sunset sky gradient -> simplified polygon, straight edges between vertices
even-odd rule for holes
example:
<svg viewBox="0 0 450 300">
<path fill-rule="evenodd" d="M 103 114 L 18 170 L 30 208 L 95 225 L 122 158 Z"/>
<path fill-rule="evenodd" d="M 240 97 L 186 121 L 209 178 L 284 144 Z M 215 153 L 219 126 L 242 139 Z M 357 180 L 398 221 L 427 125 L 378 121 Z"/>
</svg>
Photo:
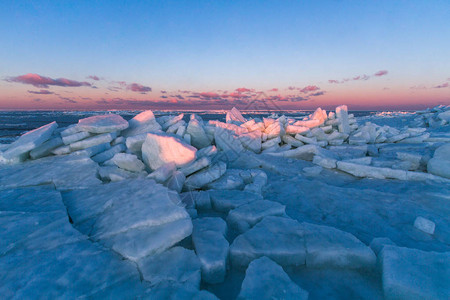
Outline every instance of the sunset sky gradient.
<svg viewBox="0 0 450 300">
<path fill-rule="evenodd" d="M 4 1 L 0 10 L 0 109 L 227 109 L 232 108 L 313 109 L 319 106 L 328 109 L 345 103 L 353 110 L 378 109 L 420 109 L 450 102 L 450 0 L 418 1 L 335 1 Z"/>
</svg>

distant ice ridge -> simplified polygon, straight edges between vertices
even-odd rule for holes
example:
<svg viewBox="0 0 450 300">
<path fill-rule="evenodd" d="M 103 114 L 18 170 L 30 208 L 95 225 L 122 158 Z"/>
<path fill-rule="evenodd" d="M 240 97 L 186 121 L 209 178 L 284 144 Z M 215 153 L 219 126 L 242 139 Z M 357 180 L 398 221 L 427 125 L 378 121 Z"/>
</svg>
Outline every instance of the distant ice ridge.
<svg viewBox="0 0 450 300">
<path fill-rule="evenodd" d="M 340 227 L 341 216 L 325 198 L 349 201 L 337 193 L 316 196 L 303 193 L 303 198 L 287 191 L 285 195 L 277 195 L 272 180 L 288 189 L 303 180 L 317 180 L 317 190 L 309 193 L 329 193 L 320 189 L 320 181 L 357 189 L 383 188 L 392 184 L 404 184 L 406 193 L 414 186 L 447 186 L 450 182 L 449 148 L 450 142 L 450 107 L 444 106 L 408 114 L 381 114 L 360 119 L 348 113 L 347 105 L 340 105 L 331 113 L 319 108 L 310 115 L 293 117 L 272 115 L 266 118 L 245 118 L 236 107 L 226 113 L 225 122 L 213 120 L 207 122 L 194 112 L 187 121 L 184 114 L 155 116 L 152 111 L 144 111 L 128 121 L 113 113 L 81 119 L 77 124 L 61 129 L 53 122 L 23 135 L 13 143 L 0 146 L 0 222 L 7 230 L 0 234 L 3 244 L 0 255 L 0 265 L 11 271 L 0 283 L 0 291 L 15 291 L 22 297 L 48 292 L 58 296 L 106 297 L 120 289 L 125 297 L 176 298 L 216 298 L 202 287 L 227 286 L 240 271 L 243 279 L 233 295 L 243 299 L 271 297 L 318 297 L 312 285 L 299 279 L 297 272 L 351 273 L 358 272 L 382 275 L 382 292 L 388 298 L 440 297 L 448 292 L 448 252 L 438 253 L 396 246 L 386 238 L 374 239 L 370 246 L 367 232 L 359 232 L 351 226 Z M 433 239 L 447 241 L 445 220 L 425 210 L 409 208 L 398 222 L 410 238 L 420 239 L 421 245 Z M 83 276 L 98 278 L 72 294 L 63 294 L 72 278 L 76 278 L 74 287 L 80 287 Z M 43 262 L 37 266 L 47 270 L 54 264 L 58 269 L 38 277 L 31 260 L 36 254 Z M 386 116 L 396 118 L 407 116 L 401 127 L 383 125 Z M 412 257 L 422 265 L 437 266 L 423 277 L 420 268 L 407 263 Z M 23 280 L 12 271 L 17 264 L 27 276 Z M 75 267 L 67 275 L 61 274 L 65 262 Z M 316 203 L 320 210 L 312 212 L 311 207 L 317 197 L 325 203 Z M 368 212 L 361 209 L 358 219 L 363 223 Z M 318 218 L 301 219 L 302 212 Z M 37 223 L 41 226 L 34 233 L 30 225 Z M 373 201 L 395 201 L 377 196 Z M 98 268 L 98 273 L 89 274 L 89 268 Z M 391 219 L 391 212 L 384 212 L 383 218 Z M 41 191 L 42 185 L 48 185 L 46 193 Z M 90 254 L 94 257 L 92 262 L 86 262 Z M 77 266 L 84 261 L 86 269 Z M 419 279 L 424 285 L 415 285 Z M 347 218 L 350 223 L 357 217 Z M 435 197 L 429 193 L 423 197 Z"/>
</svg>

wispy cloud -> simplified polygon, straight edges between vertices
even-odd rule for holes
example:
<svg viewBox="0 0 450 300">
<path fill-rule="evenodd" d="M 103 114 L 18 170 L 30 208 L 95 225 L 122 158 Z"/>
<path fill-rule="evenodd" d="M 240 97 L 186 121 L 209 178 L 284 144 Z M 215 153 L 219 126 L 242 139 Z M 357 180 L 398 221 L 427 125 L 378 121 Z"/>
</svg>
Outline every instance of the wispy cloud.
<svg viewBox="0 0 450 300">
<path fill-rule="evenodd" d="M 91 86 L 91 84 L 87 82 L 82 82 L 68 79 L 64 78 L 53 79 L 49 77 L 47 77 L 32 73 L 27 74 L 15 77 L 10 77 L 6 80 L 10 82 L 15 82 L 32 85 L 36 87 L 43 88 L 49 88 L 49 86 L 77 87 L 86 86 Z"/>
<path fill-rule="evenodd" d="M 96 81 L 99 81 L 101 79 L 97 76 L 95 75 L 91 75 L 86 78 L 91 79 Z"/>
<path fill-rule="evenodd" d="M 313 92 L 321 89 L 317 86 L 313 85 L 308 85 L 310 86 L 307 86 L 298 90 L 302 93 L 304 93 Z"/>
<path fill-rule="evenodd" d="M 136 83 L 132 83 L 128 85 L 127 84 L 127 89 L 132 91 L 135 92 L 139 92 L 143 94 L 148 93 L 146 92 L 150 92 L 153 90 L 150 87 L 141 85 L 141 84 Z"/>
<path fill-rule="evenodd" d="M 446 88 L 450 86 L 448 82 L 435 86 L 433 87 L 437 89 L 443 88 Z"/>
<path fill-rule="evenodd" d="M 239 93 L 251 92 L 253 91 L 252 89 L 248 89 L 248 88 L 243 87 L 241 88 L 237 88 L 235 91 Z"/>
<path fill-rule="evenodd" d="M 46 90 L 42 90 L 42 89 L 39 91 L 33 91 L 29 90 L 26 92 L 33 94 L 47 95 L 54 94 L 53 92 Z"/>
<path fill-rule="evenodd" d="M 389 74 L 388 73 L 388 71 L 386 70 L 381 70 L 377 72 L 373 75 L 375 76 L 379 76 L 377 77 L 382 76 Z"/>
</svg>

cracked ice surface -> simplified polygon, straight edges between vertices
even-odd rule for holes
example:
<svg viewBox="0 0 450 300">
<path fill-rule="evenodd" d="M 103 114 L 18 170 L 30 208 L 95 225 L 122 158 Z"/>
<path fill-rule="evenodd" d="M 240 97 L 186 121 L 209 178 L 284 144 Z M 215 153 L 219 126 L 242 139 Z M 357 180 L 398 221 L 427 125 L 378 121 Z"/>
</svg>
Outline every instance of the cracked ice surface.
<svg viewBox="0 0 450 300">
<path fill-rule="evenodd" d="M 450 213 L 448 205 L 450 191 L 448 148 L 450 141 L 449 106 L 440 106 L 422 111 L 405 113 L 385 112 L 357 118 L 344 105 L 330 113 L 320 108 L 309 115 L 263 115 L 254 118 L 234 108 L 224 116 L 225 122 L 218 120 L 203 121 L 202 114 L 155 115 L 150 111 L 142 112 L 128 122 L 118 115 L 95 116 L 65 128 L 50 123 L 17 139 L 13 144 L 0 144 L 0 295 L 10 298 L 145 298 L 246 299 L 267 297 L 325 299 L 399 299 L 419 298 L 442 299 L 449 293 Z"/>
</svg>

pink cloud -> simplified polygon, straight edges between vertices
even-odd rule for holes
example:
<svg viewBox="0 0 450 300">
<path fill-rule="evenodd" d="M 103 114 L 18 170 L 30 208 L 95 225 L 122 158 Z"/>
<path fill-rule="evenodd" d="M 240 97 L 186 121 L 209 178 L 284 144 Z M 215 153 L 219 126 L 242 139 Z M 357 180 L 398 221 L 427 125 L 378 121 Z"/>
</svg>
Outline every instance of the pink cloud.
<svg viewBox="0 0 450 300">
<path fill-rule="evenodd" d="M 91 86 L 91 84 L 87 82 L 81 82 L 64 78 L 53 79 L 51 78 L 32 73 L 27 74 L 15 77 L 10 77 L 7 81 L 34 85 L 32 86 L 43 88 L 49 88 L 52 84 L 53 86 L 74 87 L 87 86 Z"/>
<path fill-rule="evenodd" d="M 273 88 L 267 91 L 271 92 L 277 92 L 278 90 L 278 88 Z"/>
<path fill-rule="evenodd" d="M 438 88 L 436 89 L 442 88 L 446 88 L 450 86 L 448 82 L 447 82 L 445 83 L 444 83 L 440 85 L 435 86 L 434 88 Z"/>
<path fill-rule="evenodd" d="M 250 92 L 253 90 L 244 87 L 242 88 L 237 88 L 235 91 L 239 93 Z"/>
<path fill-rule="evenodd" d="M 383 76 L 389 73 L 388 72 L 387 70 L 381 70 L 377 72 L 373 75 L 375 76 L 379 76 L 377 77 L 382 76 Z"/>
<path fill-rule="evenodd" d="M 307 86 L 301 89 L 298 90 L 303 93 L 313 92 L 319 90 L 320 90 L 320 88 L 314 85 L 309 85 L 311 86 Z"/>
<path fill-rule="evenodd" d="M 26 92 L 33 94 L 38 94 L 45 95 L 54 94 L 53 92 L 46 90 L 41 89 L 40 91 L 33 91 L 29 90 Z"/>
<path fill-rule="evenodd" d="M 341 83 L 337 80 L 328 80 L 329 83 L 334 84 L 338 84 Z"/>
<path fill-rule="evenodd" d="M 203 93 L 199 93 L 199 97 L 200 96 L 203 98 L 209 99 L 214 98 L 220 98 L 220 95 L 214 92 L 201 92 Z"/>
<path fill-rule="evenodd" d="M 127 89 L 132 91 L 135 92 L 139 92 L 144 94 L 148 92 L 150 92 L 153 90 L 150 87 L 144 86 L 140 84 L 136 83 L 132 83 L 127 86 Z"/>
<path fill-rule="evenodd" d="M 99 81 L 101 79 L 97 76 L 95 75 L 92 75 L 88 76 L 88 78 L 96 81 Z"/>
</svg>

